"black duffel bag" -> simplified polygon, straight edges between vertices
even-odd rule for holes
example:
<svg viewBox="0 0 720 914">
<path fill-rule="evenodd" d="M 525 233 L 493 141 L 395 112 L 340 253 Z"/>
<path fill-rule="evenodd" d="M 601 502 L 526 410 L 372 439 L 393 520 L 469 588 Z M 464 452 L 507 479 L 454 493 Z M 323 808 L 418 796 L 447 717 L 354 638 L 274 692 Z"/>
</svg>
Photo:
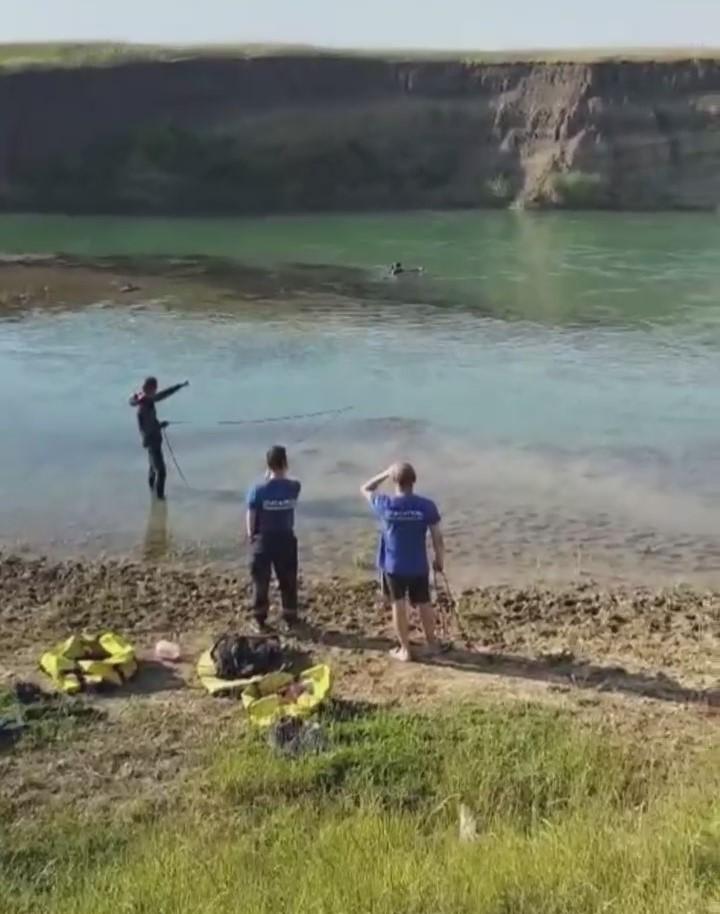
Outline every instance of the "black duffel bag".
<svg viewBox="0 0 720 914">
<path fill-rule="evenodd" d="M 229 680 L 244 679 L 281 670 L 285 667 L 282 645 L 277 637 L 243 636 L 229 633 L 221 636 L 216 640 L 210 652 L 215 668 L 216 675 L 220 678 Z"/>
</svg>

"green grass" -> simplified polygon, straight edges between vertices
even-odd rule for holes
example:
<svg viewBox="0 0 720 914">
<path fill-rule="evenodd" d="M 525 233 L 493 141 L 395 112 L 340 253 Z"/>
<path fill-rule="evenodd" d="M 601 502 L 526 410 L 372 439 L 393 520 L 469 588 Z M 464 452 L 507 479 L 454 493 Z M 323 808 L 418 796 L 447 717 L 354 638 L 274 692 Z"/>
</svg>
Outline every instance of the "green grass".
<svg viewBox="0 0 720 914">
<path fill-rule="evenodd" d="M 60 696 L 48 695 L 41 699 L 29 704 L 22 704 L 16 698 L 12 690 L 0 687 L 0 719 L 22 722 L 23 726 L 16 739 L 26 748 L 40 748 L 52 743 L 71 739 L 82 738 L 82 727 L 103 718 L 102 712 L 85 704 L 80 700 Z"/>
<path fill-rule="evenodd" d="M 332 748 L 322 755 L 292 761 L 274 757 L 254 733 L 226 737 L 213 749 L 204 778 L 187 790 L 184 802 L 157 822 L 141 819 L 132 828 L 116 819 L 107 822 L 42 819 L 0 827 L 0 909 L 5 914 L 47 910 L 57 914 L 252 914 L 544 914 L 710 914 L 720 899 L 720 773 L 712 758 L 684 767 L 667 757 L 655 757 L 647 746 L 624 744 L 600 729 L 588 729 L 555 712 L 523 707 L 438 713 L 431 717 L 385 712 L 328 722 Z M 464 844 L 458 839 L 458 803 L 465 803 L 477 818 L 478 840 Z"/>
<path fill-rule="evenodd" d="M 226 45 L 191 45 L 183 46 L 98 42 L 21 43 L 0 43 L 0 68 L 105 66 L 136 61 L 169 61 L 193 58 L 223 57 L 228 58 L 282 56 L 315 56 L 368 58 L 392 61 L 457 61 L 493 64 L 521 62 L 556 63 L 587 63 L 611 61 L 661 61 L 672 62 L 697 59 L 714 60 L 720 58 L 720 50 L 710 47 L 642 48 L 511 49 L 495 51 L 469 50 L 447 51 L 423 49 L 334 49 L 300 45 L 248 44 Z"/>
</svg>

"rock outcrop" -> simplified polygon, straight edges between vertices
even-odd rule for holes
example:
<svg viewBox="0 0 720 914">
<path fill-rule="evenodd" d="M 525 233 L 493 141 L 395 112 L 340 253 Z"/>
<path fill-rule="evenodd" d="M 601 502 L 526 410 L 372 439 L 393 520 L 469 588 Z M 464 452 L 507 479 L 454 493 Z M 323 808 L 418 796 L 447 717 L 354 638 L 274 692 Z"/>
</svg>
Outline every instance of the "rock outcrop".
<svg viewBox="0 0 720 914">
<path fill-rule="evenodd" d="M 528 205 L 615 208 L 716 208 L 720 202 L 720 61 L 553 63 L 480 64 L 447 60 L 407 61 L 309 54 L 259 57 L 195 57 L 173 61 L 138 61 L 108 66 L 32 69 L 0 74 L 0 206 L 9 209 L 159 213 L 218 213 L 389 208 Z"/>
</svg>

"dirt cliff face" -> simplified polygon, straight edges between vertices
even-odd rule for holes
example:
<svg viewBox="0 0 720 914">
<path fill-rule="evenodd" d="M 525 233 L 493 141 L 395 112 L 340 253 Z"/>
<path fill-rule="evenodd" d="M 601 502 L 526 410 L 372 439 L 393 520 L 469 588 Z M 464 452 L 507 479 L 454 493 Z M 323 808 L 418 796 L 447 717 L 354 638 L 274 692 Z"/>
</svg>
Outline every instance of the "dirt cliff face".
<svg viewBox="0 0 720 914">
<path fill-rule="evenodd" d="M 366 208 L 538 205 L 618 208 L 715 208 L 720 202 L 720 61 L 478 64 L 446 61 L 405 61 L 309 55 L 231 59 L 214 57 L 66 69 L 37 69 L 0 75 L 0 206 L 9 209 L 124 212 L 247 212 Z"/>
</svg>

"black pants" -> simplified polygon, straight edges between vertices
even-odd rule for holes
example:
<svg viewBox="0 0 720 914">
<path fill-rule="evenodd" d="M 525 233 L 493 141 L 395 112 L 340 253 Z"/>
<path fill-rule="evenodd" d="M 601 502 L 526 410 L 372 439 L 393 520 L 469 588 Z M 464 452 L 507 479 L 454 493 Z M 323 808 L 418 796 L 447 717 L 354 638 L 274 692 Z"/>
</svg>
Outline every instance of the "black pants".
<svg viewBox="0 0 720 914">
<path fill-rule="evenodd" d="M 297 617 L 297 577 L 298 571 L 297 540 L 293 533 L 259 536 L 253 544 L 253 553 L 251 565 L 251 571 L 254 587 L 254 613 L 258 622 L 264 623 L 267 617 L 269 605 L 269 588 L 273 568 L 280 588 L 283 616 L 287 621 L 294 621 Z"/>
<path fill-rule="evenodd" d="M 167 473 L 162 446 L 162 441 L 156 441 L 147 445 L 148 458 L 149 462 L 149 470 L 148 483 L 152 491 L 161 499 L 165 497 L 165 485 Z"/>
</svg>

